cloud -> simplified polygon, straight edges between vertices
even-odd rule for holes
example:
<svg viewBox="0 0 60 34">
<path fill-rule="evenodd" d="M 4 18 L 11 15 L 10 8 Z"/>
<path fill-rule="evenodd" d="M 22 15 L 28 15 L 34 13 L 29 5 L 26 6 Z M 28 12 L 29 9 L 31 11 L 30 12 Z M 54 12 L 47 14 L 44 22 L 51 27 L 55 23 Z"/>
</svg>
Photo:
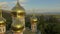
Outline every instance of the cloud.
<svg viewBox="0 0 60 34">
<path fill-rule="evenodd" d="M 0 6 L 7 4 L 9 3 L 6 2 L 0 2 Z"/>
<path fill-rule="evenodd" d="M 27 0 L 18 0 L 21 2 L 27 2 Z"/>
<path fill-rule="evenodd" d="M 5 9 L 9 7 L 7 5 L 10 3 L 6 2 L 0 2 L 0 8 L 1 6 L 3 10 L 5 7 Z"/>
<path fill-rule="evenodd" d="M 19 0 L 19 1 L 21 5 L 22 6 L 26 6 L 26 2 L 28 2 L 28 0 Z"/>
<path fill-rule="evenodd" d="M 39 9 L 34 9 L 34 13 L 39 13 L 50 12 L 60 12 L 60 8 L 47 8 L 49 9 L 45 8 L 43 9 L 41 8 L 37 8 Z M 33 13 L 33 10 L 31 8 L 30 10 L 26 10 L 27 15 L 29 13 Z M 28 13 L 28 11 L 29 11 L 29 12 Z"/>
<path fill-rule="evenodd" d="M 16 4 L 17 1 L 15 0 L 16 1 L 6 2 L 8 1 L 2 2 L 0 2 L 0 6 L 3 5 L 15 4 Z M 19 0 L 19 3 L 22 4 L 22 7 L 24 3 L 24 6 L 26 1 L 27 3 L 27 0 Z"/>
<path fill-rule="evenodd" d="M 5 2 L 0 2 L 0 7 L 1 5 L 3 9 L 7 9 L 7 10 L 12 8 L 13 6 L 11 5 L 16 5 L 16 2 L 18 1 L 14 1 L 10 2 L 4 1 Z M 25 2 L 28 0 L 19 0 L 19 3 L 22 5 L 20 6 L 25 6 Z"/>
<path fill-rule="evenodd" d="M 5 2 L 0 2 L 0 7 L 1 5 L 2 9 L 10 9 L 12 7 L 10 6 L 9 8 L 10 3 L 11 4 L 15 2 L 9 2 L 3 1 Z"/>
</svg>

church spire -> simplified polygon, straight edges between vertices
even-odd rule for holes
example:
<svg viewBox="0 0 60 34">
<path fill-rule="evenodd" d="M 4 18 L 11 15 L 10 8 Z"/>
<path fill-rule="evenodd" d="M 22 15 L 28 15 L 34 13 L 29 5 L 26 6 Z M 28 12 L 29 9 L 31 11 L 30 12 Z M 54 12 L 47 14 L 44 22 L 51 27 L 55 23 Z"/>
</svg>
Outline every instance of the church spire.
<svg viewBox="0 0 60 34">
<path fill-rule="evenodd" d="M 17 3 L 19 3 L 19 0 L 17 0 Z"/>
<path fill-rule="evenodd" d="M 17 0 L 17 2 L 16 6 L 19 7 L 20 5 L 19 0 Z"/>
<path fill-rule="evenodd" d="M 19 0 L 17 0 L 17 2 L 15 6 L 15 7 L 12 8 L 12 10 L 24 10 L 25 12 L 25 9 L 20 5 Z"/>
<path fill-rule="evenodd" d="M 32 17 L 36 18 L 35 14 L 35 10 L 33 8 L 32 12 L 33 11 Z"/>
</svg>

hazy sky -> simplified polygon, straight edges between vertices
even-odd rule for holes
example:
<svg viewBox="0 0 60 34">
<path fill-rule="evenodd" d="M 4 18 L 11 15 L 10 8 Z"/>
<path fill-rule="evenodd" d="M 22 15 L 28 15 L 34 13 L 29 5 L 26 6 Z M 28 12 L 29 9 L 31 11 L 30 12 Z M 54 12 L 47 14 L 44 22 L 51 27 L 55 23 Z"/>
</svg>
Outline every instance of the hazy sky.
<svg viewBox="0 0 60 34">
<path fill-rule="evenodd" d="M 51 12 L 53 11 L 57 12 L 55 11 L 59 12 L 60 10 L 60 0 L 21 0 L 19 1 L 20 3 L 26 10 L 36 9 L 40 10 L 37 12 L 41 11 L 39 12 Z M 1 5 L 7 9 L 9 9 L 13 8 L 14 5 L 15 7 L 16 1 L 17 0 L 0 0 L 0 5 Z"/>
</svg>

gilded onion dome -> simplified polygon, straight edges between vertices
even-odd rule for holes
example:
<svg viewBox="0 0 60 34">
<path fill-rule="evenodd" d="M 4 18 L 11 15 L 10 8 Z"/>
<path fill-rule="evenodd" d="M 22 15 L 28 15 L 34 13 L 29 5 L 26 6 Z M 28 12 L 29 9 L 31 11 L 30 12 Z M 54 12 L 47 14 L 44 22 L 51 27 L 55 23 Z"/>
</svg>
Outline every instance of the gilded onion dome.
<svg viewBox="0 0 60 34">
<path fill-rule="evenodd" d="M 30 19 L 31 19 L 31 23 L 37 23 L 38 21 L 38 20 L 35 16 L 34 14 Z"/>
<path fill-rule="evenodd" d="M 0 17 L 0 26 L 5 25 L 6 25 L 6 20 L 2 17 Z"/>
<path fill-rule="evenodd" d="M 12 23 L 11 28 L 13 32 L 19 32 L 23 31 L 24 27 L 22 23 L 22 22 L 17 19 L 16 20 L 16 21 Z"/>
<path fill-rule="evenodd" d="M 25 10 L 19 3 L 19 2 L 18 0 L 16 6 L 12 8 L 12 15 L 15 16 L 20 15 L 21 16 L 25 15 Z"/>
</svg>

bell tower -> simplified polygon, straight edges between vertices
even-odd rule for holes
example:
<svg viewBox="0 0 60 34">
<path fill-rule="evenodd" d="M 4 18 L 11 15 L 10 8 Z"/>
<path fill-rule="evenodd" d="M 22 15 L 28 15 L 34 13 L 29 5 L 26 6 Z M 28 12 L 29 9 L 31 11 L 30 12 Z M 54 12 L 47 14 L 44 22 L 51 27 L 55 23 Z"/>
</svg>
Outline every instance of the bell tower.
<svg viewBox="0 0 60 34">
<path fill-rule="evenodd" d="M 6 22 L 5 24 L 6 20 L 2 17 L 2 10 L 0 5 L 0 34 L 5 34 L 6 32 Z"/>
<path fill-rule="evenodd" d="M 19 19 L 24 25 L 25 27 L 25 9 L 20 5 L 19 0 L 17 0 L 17 2 L 15 6 L 15 8 L 14 6 L 11 13 L 12 15 L 12 16 L 13 23 L 15 19 L 16 21 L 16 18 L 20 18 Z"/>
<path fill-rule="evenodd" d="M 38 20 L 35 16 L 34 13 L 33 15 L 30 19 L 31 24 L 31 28 L 32 32 L 37 32 L 37 26 Z"/>
</svg>

